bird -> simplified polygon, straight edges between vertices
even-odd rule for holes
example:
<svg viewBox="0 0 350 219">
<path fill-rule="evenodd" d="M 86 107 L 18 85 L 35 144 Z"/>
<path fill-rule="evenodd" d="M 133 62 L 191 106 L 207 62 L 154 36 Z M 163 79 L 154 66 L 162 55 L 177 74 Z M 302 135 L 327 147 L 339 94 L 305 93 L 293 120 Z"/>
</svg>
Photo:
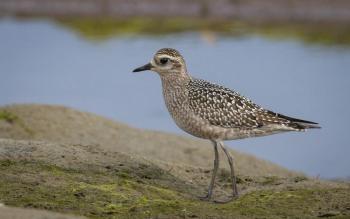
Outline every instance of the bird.
<svg viewBox="0 0 350 219">
<path fill-rule="evenodd" d="M 185 60 L 181 54 L 176 49 L 168 48 L 163 48 L 157 51 L 149 63 L 137 68 L 132 72 L 139 72 L 149 70 L 156 72 L 161 77 L 163 97 L 167 108 L 171 116 L 179 128 L 196 137 L 209 140 L 213 143 L 214 149 L 214 165 L 211 178 L 206 195 L 199 198 L 206 201 L 211 201 L 219 203 L 226 203 L 231 201 L 238 197 L 237 181 L 232 156 L 223 143 L 224 141 L 263 136 L 292 131 L 304 131 L 308 129 L 321 128 L 318 123 L 291 117 L 265 109 L 235 91 L 220 85 L 204 80 L 192 77 L 187 70 Z M 222 149 L 226 156 L 230 167 L 230 177 L 232 193 L 229 197 L 224 200 L 212 200 L 215 181 L 219 165 L 219 157 L 218 148 Z"/>
</svg>

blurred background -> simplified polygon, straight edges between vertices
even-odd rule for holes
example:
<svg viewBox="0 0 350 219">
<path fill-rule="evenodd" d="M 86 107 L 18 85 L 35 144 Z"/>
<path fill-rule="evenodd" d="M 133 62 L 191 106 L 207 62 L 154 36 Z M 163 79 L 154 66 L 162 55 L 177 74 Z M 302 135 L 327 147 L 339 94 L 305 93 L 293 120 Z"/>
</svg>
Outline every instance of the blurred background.
<svg viewBox="0 0 350 219">
<path fill-rule="evenodd" d="M 325 178 L 350 178 L 349 144 L 350 104 L 350 0 L 186 0 L 0 0 L 0 105 L 19 103 L 59 104 L 98 114 L 136 127 L 170 132 L 185 135 L 170 118 L 163 102 L 159 76 L 150 72 L 131 74 L 133 69 L 147 63 L 158 49 L 165 47 L 177 48 L 187 60 L 188 70 L 193 76 L 222 84 L 239 92 L 264 107 L 283 114 L 320 123 L 323 129 L 300 133 L 290 133 L 266 137 L 227 142 L 232 148 L 272 161 L 290 169 L 302 171 L 311 176 Z"/>
</svg>

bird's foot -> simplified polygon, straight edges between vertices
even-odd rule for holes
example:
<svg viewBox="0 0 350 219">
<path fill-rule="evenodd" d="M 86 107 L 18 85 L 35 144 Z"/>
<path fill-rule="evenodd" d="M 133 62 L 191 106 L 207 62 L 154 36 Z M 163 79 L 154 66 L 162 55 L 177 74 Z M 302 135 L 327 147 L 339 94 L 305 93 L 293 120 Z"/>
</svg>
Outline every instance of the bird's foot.
<svg viewBox="0 0 350 219">
<path fill-rule="evenodd" d="M 212 202 L 220 204 L 225 204 L 230 202 L 238 198 L 239 197 L 238 194 L 237 194 L 230 196 L 228 199 L 224 200 L 215 200 Z"/>
<path fill-rule="evenodd" d="M 199 196 L 198 198 L 203 201 L 210 201 L 214 203 L 223 204 L 228 203 L 238 198 L 239 197 L 238 193 L 234 193 L 236 194 L 230 196 L 225 200 L 211 200 L 211 195 L 208 194 L 204 196 Z"/>
<path fill-rule="evenodd" d="M 208 194 L 204 196 L 199 196 L 198 198 L 203 201 L 210 201 L 211 197 L 211 194 L 210 196 L 208 192 Z"/>
</svg>

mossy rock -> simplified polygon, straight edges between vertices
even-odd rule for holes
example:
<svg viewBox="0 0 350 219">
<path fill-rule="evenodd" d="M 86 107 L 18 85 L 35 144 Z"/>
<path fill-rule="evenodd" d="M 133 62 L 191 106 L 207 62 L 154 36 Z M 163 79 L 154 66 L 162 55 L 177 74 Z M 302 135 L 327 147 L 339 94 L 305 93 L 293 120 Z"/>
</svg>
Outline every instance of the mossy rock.
<svg viewBox="0 0 350 219">
<path fill-rule="evenodd" d="M 334 215 L 338 218 L 350 216 L 348 206 L 350 194 L 350 190 L 345 188 L 285 188 L 278 191 L 271 189 L 254 191 L 243 195 L 229 204 L 215 204 L 201 201 L 173 188 L 168 188 L 153 184 L 148 181 L 139 181 L 132 178 L 127 179 L 113 172 L 103 171 L 80 171 L 62 168 L 39 162 L 14 161 L 2 160 L 0 166 L 2 176 L 0 180 L 0 193 L 1 201 L 7 205 L 43 209 L 74 214 L 84 215 L 91 218 L 212 218 L 311 218 L 328 215 Z"/>
<path fill-rule="evenodd" d="M 203 142 L 164 133 L 139 130 L 98 116 L 73 110 L 65 107 L 34 105 L 18 105 L 0 108 L 16 116 L 12 123 L 5 120 L 0 120 L 0 203 L 10 206 L 39 209 L 84 216 L 91 218 L 301 218 L 316 218 L 321 217 L 350 218 L 350 183 L 333 182 L 311 179 L 273 164 L 239 152 L 231 151 L 236 157 L 235 162 L 238 167 L 238 188 L 241 196 L 228 204 L 218 204 L 202 201 L 197 197 L 205 194 L 211 175 L 212 146 Z M 219 170 L 214 194 L 216 199 L 226 199 L 230 191 L 229 169 L 223 165 Z M 20 123 L 31 129 L 36 135 L 27 135 Z"/>
<path fill-rule="evenodd" d="M 0 113 L 0 120 L 3 120 L 9 123 L 13 123 L 18 120 L 18 117 L 14 114 L 6 110 L 1 110 Z"/>
</svg>

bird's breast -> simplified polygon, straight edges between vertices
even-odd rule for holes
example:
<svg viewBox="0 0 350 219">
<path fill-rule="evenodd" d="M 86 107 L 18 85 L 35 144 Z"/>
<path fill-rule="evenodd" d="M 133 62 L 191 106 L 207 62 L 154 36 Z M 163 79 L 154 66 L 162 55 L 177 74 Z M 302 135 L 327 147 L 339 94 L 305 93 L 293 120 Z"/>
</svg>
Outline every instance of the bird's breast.
<svg viewBox="0 0 350 219">
<path fill-rule="evenodd" d="M 179 86 L 177 87 L 173 87 L 168 91 L 169 87 L 163 88 L 163 94 L 165 103 L 168 110 L 171 116 L 179 128 L 188 133 L 197 137 L 211 139 L 212 129 L 208 122 L 204 120 L 194 113 L 190 108 L 189 103 L 188 94 L 185 88 Z"/>
</svg>

